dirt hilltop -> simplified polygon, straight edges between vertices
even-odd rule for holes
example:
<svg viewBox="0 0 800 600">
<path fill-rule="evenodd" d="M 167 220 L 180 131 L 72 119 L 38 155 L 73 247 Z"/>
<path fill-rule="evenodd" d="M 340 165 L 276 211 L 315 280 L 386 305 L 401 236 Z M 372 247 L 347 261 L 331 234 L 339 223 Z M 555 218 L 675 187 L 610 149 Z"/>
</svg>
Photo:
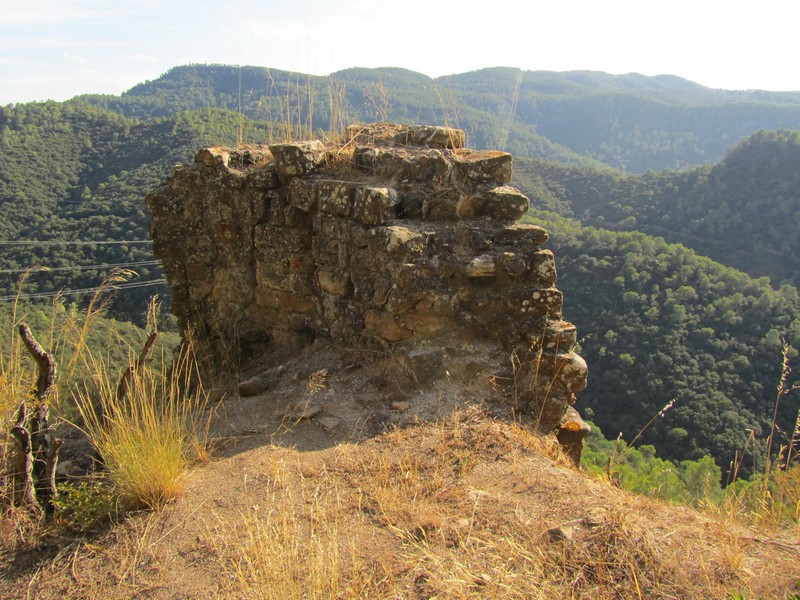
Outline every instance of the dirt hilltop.
<svg viewBox="0 0 800 600">
<path fill-rule="evenodd" d="M 552 438 L 540 438 L 513 422 L 507 404 L 496 402 L 493 381 L 470 368 L 469 358 L 446 363 L 448 377 L 421 384 L 415 393 L 399 396 L 409 366 L 404 355 L 357 356 L 329 344 L 316 343 L 295 357 L 270 357 L 269 364 L 276 366 L 270 388 L 250 397 L 228 397 L 220 406 L 213 433 L 214 458 L 189 472 L 183 497 L 159 511 L 130 516 L 101 532 L 80 534 L 21 554 L 8 564 L 0 584 L 0 597 L 71 598 L 558 598 L 788 598 L 799 592 L 800 540 L 781 533 L 749 530 L 720 515 L 714 516 L 630 494 L 575 470 Z"/>
</svg>

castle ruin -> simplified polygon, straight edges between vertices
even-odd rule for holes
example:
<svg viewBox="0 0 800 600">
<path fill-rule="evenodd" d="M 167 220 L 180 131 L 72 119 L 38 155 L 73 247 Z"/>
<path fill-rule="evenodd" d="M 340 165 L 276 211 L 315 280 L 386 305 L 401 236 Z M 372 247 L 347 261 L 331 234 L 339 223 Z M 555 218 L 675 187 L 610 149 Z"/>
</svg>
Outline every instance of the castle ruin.
<svg viewBox="0 0 800 600">
<path fill-rule="evenodd" d="M 478 151 L 464 148 L 464 131 L 442 127 L 379 124 L 349 127 L 344 140 L 337 144 L 309 141 L 232 149 L 218 147 L 199 150 L 192 165 L 178 166 L 172 178 L 146 197 L 155 254 L 162 260 L 172 292 L 172 306 L 183 331 L 191 328 L 208 356 L 223 351 L 248 354 L 265 345 L 296 350 L 322 337 L 346 345 L 370 344 L 407 346 L 440 339 L 477 338 L 491 341 L 499 354 L 516 356 L 513 399 L 517 408 L 533 416 L 540 432 L 554 432 L 575 457 L 588 428 L 571 406 L 586 384 L 587 370 L 584 360 L 574 352 L 577 328 L 562 319 L 562 294 L 557 288 L 554 253 L 542 247 L 549 235 L 537 225 L 516 223 L 528 210 L 528 198 L 511 186 L 512 155 L 497 151 Z"/>
</svg>

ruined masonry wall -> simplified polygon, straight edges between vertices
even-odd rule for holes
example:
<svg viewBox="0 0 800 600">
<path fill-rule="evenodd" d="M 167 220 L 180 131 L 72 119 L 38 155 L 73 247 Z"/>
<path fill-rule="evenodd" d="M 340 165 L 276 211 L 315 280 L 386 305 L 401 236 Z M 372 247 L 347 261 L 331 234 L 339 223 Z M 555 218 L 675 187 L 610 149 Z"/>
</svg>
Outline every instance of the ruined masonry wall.
<svg viewBox="0 0 800 600">
<path fill-rule="evenodd" d="M 191 327 L 209 353 L 246 351 L 267 343 L 297 348 L 320 336 L 345 343 L 412 343 L 452 334 L 476 336 L 496 341 L 499 353 L 514 350 L 527 359 L 515 375 L 525 390 L 524 407 L 538 415 L 545 430 L 563 429 L 567 409 L 586 382 L 586 363 L 572 351 L 576 342 L 575 327 L 561 319 L 562 294 L 556 287 L 556 268 L 552 252 L 542 248 L 548 234 L 539 226 L 514 224 L 528 210 L 528 198 L 508 185 L 512 172 L 511 154 L 464 149 L 464 132 L 447 128 L 374 125 L 348 128 L 347 143 L 329 147 L 316 140 L 243 149 L 209 148 L 198 151 L 193 165 L 177 167 L 173 178 L 146 198 L 156 256 L 162 259 L 173 294 L 173 309 L 183 328 Z"/>
</svg>

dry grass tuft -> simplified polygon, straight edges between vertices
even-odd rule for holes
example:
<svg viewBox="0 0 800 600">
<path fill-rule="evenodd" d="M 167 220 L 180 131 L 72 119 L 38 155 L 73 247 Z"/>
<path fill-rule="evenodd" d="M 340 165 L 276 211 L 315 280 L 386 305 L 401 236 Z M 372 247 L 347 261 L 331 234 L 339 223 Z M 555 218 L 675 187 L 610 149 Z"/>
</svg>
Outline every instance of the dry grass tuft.
<svg viewBox="0 0 800 600">
<path fill-rule="evenodd" d="M 241 542 L 224 548 L 221 553 L 226 572 L 231 573 L 235 579 L 237 586 L 246 596 L 278 600 L 304 598 L 338 598 L 340 593 L 339 576 L 340 569 L 339 546 L 339 533 L 335 527 L 315 527 L 313 523 L 306 523 L 299 519 L 297 514 L 287 511 L 269 510 L 265 516 L 256 512 L 242 515 L 240 523 L 235 526 L 241 533 Z"/>
<path fill-rule="evenodd" d="M 108 371 L 101 361 L 93 358 L 95 378 L 90 387 L 86 386 L 75 395 L 76 406 L 83 423 L 82 428 L 102 459 L 125 509 L 155 508 L 177 497 L 183 489 L 183 477 L 192 461 L 206 459 L 206 441 L 210 417 L 201 385 L 192 385 L 197 376 L 197 365 L 188 351 L 167 371 L 166 367 L 157 372 L 147 369 L 133 373 L 127 396 L 119 397 L 115 381 L 108 376 Z"/>
<path fill-rule="evenodd" d="M 233 519 L 217 516 L 206 525 L 209 537 L 225 576 L 224 593 L 243 598 L 259 598 L 280 600 L 305 598 L 318 599 L 386 597 L 386 571 L 360 551 L 356 539 L 348 534 L 348 527 L 340 522 L 346 495 L 336 486 L 328 487 L 327 473 L 310 467 L 290 466 L 273 463 L 274 469 L 258 493 L 259 504 L 252 504 Z"/>
</svg>

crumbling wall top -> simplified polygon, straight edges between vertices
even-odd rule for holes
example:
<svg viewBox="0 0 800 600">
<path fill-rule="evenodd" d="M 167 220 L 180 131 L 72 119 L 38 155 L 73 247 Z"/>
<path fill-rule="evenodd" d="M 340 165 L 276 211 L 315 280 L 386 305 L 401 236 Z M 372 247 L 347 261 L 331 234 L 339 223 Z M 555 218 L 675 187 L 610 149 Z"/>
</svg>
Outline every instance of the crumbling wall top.
<svg viewBox="0 0 800 600">
<path fill-rule="evenodd" d="M 465 135 L 463 130 L 455 129 L 449 127 L 420 125 L 415 126 L 383 123 L 378 124 L 354 125 L 347 127 L 345 135 L 346 143 L 351 144 L 403 146 L 424 146 L 430 148 L 436 148 L 459 149 L 465 147 Z"/>
<path fill-rule="evenodd" d="M 477 151 L 464 148 L 464 131 L 442 127 L 377 124 L 350 126 L 340 144 L 305 141 L 235 149 L 215 147 L 199 150 L 194 165 L 180 167 L 166 184 L 146 197 L 155 252 L 162 259 L 173 293 L 173 309 L 183 326 L 199 334 L 209 352 L 239 352 L 265 344 L 297 348 L 321 336 L 345 344 L 406 344 L 448 336 L 470 336 L 494 341 L 501 352 L 518 351 L 533 366 L 522 368 L 515 376 L 526 379 L 527 401 L 546 428 L 555 429 L 586 382 L 586 364 L 574 353 L 575 327 L 562 320 L 562 294 L 557 288 L 554 253 L 542 247 L 548 234 L 539 226 L 514 223 L 528 211 L 528 198 L 510 185 L 513 156 L 499 151 Z"/>
</svg>

